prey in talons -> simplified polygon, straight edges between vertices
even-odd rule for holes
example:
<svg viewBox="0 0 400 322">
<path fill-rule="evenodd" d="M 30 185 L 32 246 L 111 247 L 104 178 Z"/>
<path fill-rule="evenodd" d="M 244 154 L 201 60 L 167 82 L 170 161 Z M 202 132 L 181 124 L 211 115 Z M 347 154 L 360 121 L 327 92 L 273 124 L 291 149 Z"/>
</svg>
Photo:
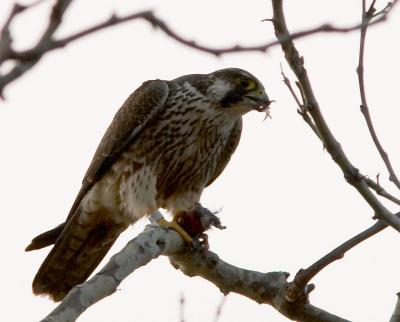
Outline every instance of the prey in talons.
<svg viewBox="0 0 400 322">
<path fill-rule="evenodd" d="M 209 247 L 207 234 L 205 232 L 213 227 L 220 229 L 226 229 L 226 226 L 222 226 L 220 219 L 216 216 L 216 212 L 212 212 L 208 209 L 204 207 L 200 203 L 196 203 L 194 209 L 187 211 L 182 211 L 174 214 L 173 219 L 170 223 L 162 217 L 156 220 L 161 227 L 170 228 L 174 230 L 187 242 L 188 246 L 194 249 L 208 249 Z"/>
</svg>

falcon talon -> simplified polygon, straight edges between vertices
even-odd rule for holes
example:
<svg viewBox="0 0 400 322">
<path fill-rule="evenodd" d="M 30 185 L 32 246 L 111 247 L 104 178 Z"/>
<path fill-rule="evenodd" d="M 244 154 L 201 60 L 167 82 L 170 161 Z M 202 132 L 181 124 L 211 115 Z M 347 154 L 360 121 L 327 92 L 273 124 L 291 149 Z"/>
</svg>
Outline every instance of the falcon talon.
<svg viewBox="0 0 400 322">
<path fill-rule="evenodd" d="M 129 96 L 118 111 L 103 137 L 82 182 L 82 186 L 64 223 L 32 240 L 26 251 L 54 245 L 35 276 L 32 286 L 34 294 L 48 295 L 55 301 L 61 301 L 72 287 L 85 281 L 97 266 L 122 232 L 141 218 L 152 215 L 155 209 L 163 208 L 172 213 L 182 210 L 195 209 L 184 214 L 183 219 L 176 218 L 172 223 L 166 223 L 157 212 L 150 221 L 160 223 L 177 231 L 187 243 L 208 247 L 208 239 L 201 234 L 212 225 L 220 229 L 225 227 L 198 203 L 205 188 L 214 182 L 223 171 L 239 143 L 242 130 L 242 116 L 251 111 L 265 112 L 268 117 L 271 102 L 261 82 L 247 71 L 235 68 L 227 68 L 210 73 L 185 75 L 172 80 L 150 80 L 145 82 Z"/>
<path fill-rule="evenodd" d="M 185 242 L 190 243 L 194 242 L 193 241 L 193 238 L 175 221 L 170 222 L 163 218 L 160 218 L 157 222 L 161 227 L 166 228 L 172 229 L 176 231 L 182 238 Z"/>
</svg>

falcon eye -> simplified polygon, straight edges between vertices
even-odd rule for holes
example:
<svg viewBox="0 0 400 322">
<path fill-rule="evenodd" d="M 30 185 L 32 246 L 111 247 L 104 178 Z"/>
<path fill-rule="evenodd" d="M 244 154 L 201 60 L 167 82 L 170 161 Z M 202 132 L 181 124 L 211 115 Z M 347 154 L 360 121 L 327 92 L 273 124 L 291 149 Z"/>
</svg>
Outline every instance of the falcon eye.
<svg viewBox="0 0 400 322">
<path fill-rule="evenodd" d="M 252 80 L 248 79 L 242 79 L 239 84 L 243 89 L 250 90 L 254 89 L 256 87 L 256 83 Z"/>
</svg>

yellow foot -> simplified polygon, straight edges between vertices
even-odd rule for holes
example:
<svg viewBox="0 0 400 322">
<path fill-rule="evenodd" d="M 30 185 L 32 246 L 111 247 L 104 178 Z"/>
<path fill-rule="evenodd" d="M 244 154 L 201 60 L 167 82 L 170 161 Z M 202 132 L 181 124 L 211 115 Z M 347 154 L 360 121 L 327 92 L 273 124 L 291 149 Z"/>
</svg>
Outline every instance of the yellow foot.
<svg viewBox="0 0 400 322">
<path fill-rule="evenodd" d="M 163 218 L 161 218 L 157 220 L 157 223 L 162 227 L 166 228 L 170 228 L 176 231 L 187 243 L 191 243 L 193 242 L 193 238 L 175 221 L 172 221 L 170 222 Z"/>
</svg>

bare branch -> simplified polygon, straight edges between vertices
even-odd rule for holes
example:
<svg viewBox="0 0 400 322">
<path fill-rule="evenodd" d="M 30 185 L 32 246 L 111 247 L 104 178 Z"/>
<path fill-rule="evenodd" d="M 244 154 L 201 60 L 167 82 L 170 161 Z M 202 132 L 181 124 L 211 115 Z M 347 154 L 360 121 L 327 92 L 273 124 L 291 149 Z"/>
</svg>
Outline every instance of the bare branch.
<svg viewBox="0 0 400 322">
<path fill-rule="evenodd" d="M 382 221 L 378 221 L 373 225 L 345 242 L 324 256 L 312 265 L 305 269 L 300 269 L 297 273 L 293 281 L 289 287 L 287 295 L 288 300 L 294 300 L 298 298 L 298 294 L 303 291 L 306 286 L 311 280 L 314 277 L 322 270 L 330 264 L 337 260 L 341 259 L 349 250 L 388 227 L 386 223 Z M 400 216 L 400 212 L 395 215 Z"/>
<path fill-rule="evenodd" d="M 366 96 L 364 77 L 364 67 L 365 45 L 367 30 L 369 23 L 372 19 L 378 15 L 383 15 L 387 13 L 389 9 L 393 7 L 393 4 L 389 3 L 385 8 L 377 13 L 374 7 L 375 1 L 372 2 L 368 10 L 366 10 L 366 5 L 364 0 L 363 5 L 362 20 L 360 32 L 359 60 L 357 70 L 358 81 L 359 87 L 360 92 L 361 102 L 360 108 L 363 115 L 374 143 L 389 173 L 389 180 L 392 181 L 400 190 L 400 182 L 393 168 L 388 155 L 384 149 L 376 133 L 370 114 Z"/>
<path fill-rule="evenodd" d="M 28 5 L 23 5 L 16 3 L 13 6 L 1 29 L 0 38 L 0 66 L 12 53 L 10 52 L 11 48 L 12 42 L 13 41 L 10 33 L 10 25 L 14 18 L 26 10 L 31 8 L 43 2 L 43 0 L 37 0 Z"/>
<path fill-rule="evenodd" d="M 397 293 L 397 300 L 396 305 L 389 322 L 400 322 L 400 293 Z"/>
<path fill-rule="evenodd" d="M 18 58 L 18 63 L 6 74 L 0 76 L 0 97 L 3 98 L 4 89 L 6 85 L 18 78 L 32 68 L 42 57 L 48 44 L 52 42 L 52 37 L 61 24 L 63 16 L 65 12 L 73 0 L 57 0 L 53 6 L 49 19 L 48 25 L 33 50 L 41 54 L 23 60 Z M 3 51 L 4 55 L 0 58 L 4 61 L 8 59 L 16 60 L 18 53 L 11 48 L 12 41 L 7 42 L 7 37 L 4 41 L 3 34 L 0 43 L 0 47 L 5 46 L 7 47 Z M 11 22 L 15 15 L 13 15 L 8 23 L 7 28 Z M 32 6 L 27 7 L 22 7 L 24 10 Z M 8 33 L 8 38 L 12 39 L 10 35 Z M 40 3 L 37 0 L 34 4 Z"/>
<path fill-rule="evenodd" d="M 37 64 L 38 61 L 48 52 L 65 46 L 74 41 L 115 25 L 134 20 L 141 19 L 150 23 L 153 27 L 161 30 L 172 39 L 188 47 L 216 56 L 220 56 L 224 54 L 243 52 L 265 52 L 270 48 L 280 44 L 280 42 L 304 37 L 319 33 L 347 33 L 361 28 L 363 24 L 357 24 L 346 27 L 340 27 L 329 24 L 325 24 L 312 28 L 290 34 L 283 35 L 277 40 L 271 41 L 265 44 L 253 46 L 243 46 L 239 45 L 223 48 L 215 48 L 209 47 L 199 44 L 192 40 L 183 37 L 174 31 L 162 20 L 154 15 L 153 11 L 146 11 L 135 13 L 120 17 L 113 15 L 105 21 L 84 30 L 58 40 L 54 39 L 54 35 L 61 24 L 63 15 L 73 0 L 57 0 L 53 8 L 50 16 L 48 25 L 37 44 L 28 50 L 22 51 L 15 51 L 12 47 L 12 40 L 9 34 L 9 26 L 13 19 L 18 13 L 12 13 L 6 21 L 4 32 L 0 41 L 0 64 L 6 60 L 13 60 L 17 63 L 9 72 L 4 75 L 0 75 L 0 94 L 4 92 L 4 88 L 10 83 L 24 74 Z M 369 21 L 369 25 L 376 24 L 386 20 L 387 15 L 391 8 L 387 8 L 387 10 L 373 21 Z M 20 8 L 26 9 L 30 7 L 25 7 L 16 5 L 16 10 Z M 42 0 L 37 0 L 35 4 L 40 2 Z"/>
<path fill-rule="evenodd" d="M 42 0 L 38 0 L 28 5 L 21 5 L 16 3 L 13 7 L 5 21 L 0 33 L 0 66 L 8 59 L 14 55 L 14 52 L 12 48 L 12 44 L 13 40 L 10 31 L 10 25 L 14 18 L 26 10 L 33 7 L 42 2 Z M 2 87 L 0 85 L 0 99 L 4 99 Z M 0 83 L 2 78 L 0 74 Z"/>
<path fill-rule="evenodd" d="M 323 142 L 322 138 L 318 130 L 303 104 L 298 97 L 293 88 L 290 81 L 286 76 L 283 71 L 282 66 L 281 67 L 281 73 L 283 77 L 283 83 L 287 86 L 295 101 L 299 108 L 297 111 L 298 113 L 309 126 L 320 140 L 322 142 Z M 372 189 L 379 195 L 389 200 L 398 205 L 400 205 L 400 200 L 389 193 L 378 183 L 380 182 L 375 182 L 366 176 L 365 175 L 363 179 L 368 186 Z"/>
<path fill-rule="evenodd" d="M 311 305 L 306 301 L 289 303 L 285 299 L 288 273 L 280 272 L 261 273 L 236 267 L 223 261 L 214 253 L 208 250 L 189 251 L 181 238 L 175 231 L 162 228 L 157 225 L 148 225 L 144 231 L 131 241 L 117 254 L 113 256 L 103 269 L 92 278 L 86 282 L 73 288 L 64 299 L 42 322 L 46 321 L 69 322 L 75 321 L 87 308 L 103 298 L 115 292 L 120 282 L 136 269 L 161 255 L 169 256 L 173 266 L 189 276 L 200 276 L 214 284 L 225 294 L 233 292 L 243 295 L 257 302 L 271 305 L 286 317 L 300 321 L 316 321 L 343 322 L 348 321 Z"/>
<path fill-rule="evenodd" d="M 299 108 L 297 111 L 298 113 L 309 126 L 320 140 L 322 142 L 323 142 L 322 138 L 318 130 L 310 116 L 307 111 L 304 107 L 304 102 L 302 103 L 298 97 L 292 86 L 290 80 L 286 76 L 283 71 L 282 66 L 281 67 L 281 73 L 283 77 L 283 83 L 287 86 L 295 101 Z M 363 179 L 368 186 L 372 189 L 379 195 L 389 200 L 398 205 L 400 205 L 400 200 L 389 193 L 378 183 L 380 182 L 375 182 L 366 176 L 365 175 Z"/>
<path fill-rule="evenodd" d="M 364 176 L 360 174 L 358 169 L 350 162 L 340 145 L 330 130 L 321 112 L 317 101 L 314 95 L 311 84 L 304 66 L 304 61 L 299 54 L 292 40 L 281 41 L 282 50 L 285 54 L 285 58 L 298 79 L 301 90 L 305 100 L 305 107 L 310 115 L 322 138 L 325 147 L 334 160 L 341 169 L 347 182 L 353 186 L 364 198 L 367 203 L 371 206 L 378 217 L 400 232 L 400 219 L 388 210 L 377 198 L 370 190 L 368 186 L 364 180 Z M 283 11 L 282 0 L 272 0 L 274 15 L 273 21 L 276 35 L 278 39 L 290 38 L 290 34 L 287 28 Z"/>
<path fill-rule="evenodd" d="M 397 198 L 387 192 L 379 183 L 380 182 L 375 182 L 369 178 L 368 177 L 364 177 L 364 180 L 368 186 L 372 189 L 379 195 L 385 198 L 398 205 L 400 205 L 400 199 Z"/>
<path fill-rule="evenodd" d="M 307 110 L 304 106 L 304 99 L 302 104 L 300 100 L 297 96 L 292 86 L 290 81 L 286 76 L 283 71 L 282 66 L 281 67 L 281 76 L 282 74 L 284 84 L 287 86 L 295 101 L 299 108 L 297 111 L 298 113 L 309 126 L 313 131 L 318 138 L 322 141 L 322 138 L 318 130 L 310 116 L 307 112 Z"/>
</svg>

